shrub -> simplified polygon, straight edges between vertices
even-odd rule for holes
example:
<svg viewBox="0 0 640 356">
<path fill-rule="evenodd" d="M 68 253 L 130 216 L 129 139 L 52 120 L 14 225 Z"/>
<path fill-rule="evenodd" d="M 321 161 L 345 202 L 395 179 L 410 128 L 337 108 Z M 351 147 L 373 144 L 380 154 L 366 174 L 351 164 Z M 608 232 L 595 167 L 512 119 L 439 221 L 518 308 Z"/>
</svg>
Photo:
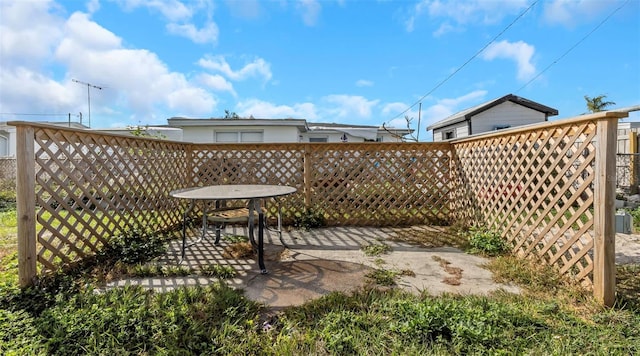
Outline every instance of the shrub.
<svg viewBox="0 0 640 356">
<path fill-rule="evenodd" d="M 309 230 L 313 228 L 323 227 L 326 223 L 323 213 L 310 208 L 307 209 L 299 216 L 296 215 L 294 219 L 294 227 Z"/>
<path fill-rule="evenodd" d="M 110 256 L 115 257 L 119 260 L 125 263 L 130 264 L 145 262 L 166 252 L 166 247 L 162 238 L 155 235 L 150 235 L 140 232 L 134 232 L 129 235 L 116 236 L 111 239 L 105 249 L 102 253 L 104 257 Z"/>
<path fill-rule="evenodd" d="M 470 228 L 467 233 L 470 247 L 469 252 L 479 254 L 490 256 L 496 256 L 501 255 L 507 252 L 509 248 L 505 240 L 496 232 L 487 228 L 474 226 Z"/>
</svg>

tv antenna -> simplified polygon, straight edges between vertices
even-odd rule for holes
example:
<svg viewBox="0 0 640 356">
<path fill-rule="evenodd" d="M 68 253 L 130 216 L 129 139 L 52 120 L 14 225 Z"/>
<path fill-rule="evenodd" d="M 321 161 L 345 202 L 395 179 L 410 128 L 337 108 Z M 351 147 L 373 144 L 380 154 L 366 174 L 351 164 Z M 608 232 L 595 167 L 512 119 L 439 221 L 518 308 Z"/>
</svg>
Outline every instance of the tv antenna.
<svg viewBox="0 0 640 356">
<path fill-rule="evenodd" d="M 88 110 L 88 126 L 90 129 L 91 125 L 91 119 L 90 100 L 90 89 L 93 88 L 100 90 L 104 89 L 103 88 L 103 87 L 98 86 L 85 82 L 80 81 L 75 79 L 72 79 L 73 82 L 83 85 L 87 85 L 87 90 Z"/>
</svg>

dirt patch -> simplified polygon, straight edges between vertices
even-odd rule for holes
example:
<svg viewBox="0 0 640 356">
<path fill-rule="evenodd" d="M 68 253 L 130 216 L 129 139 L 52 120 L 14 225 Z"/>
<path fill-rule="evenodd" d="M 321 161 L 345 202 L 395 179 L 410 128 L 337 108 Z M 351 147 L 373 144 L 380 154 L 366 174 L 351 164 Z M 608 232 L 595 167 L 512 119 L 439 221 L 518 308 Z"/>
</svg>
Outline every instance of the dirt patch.
<svg viewBox="0 0 640 356">
<path fill-rule="evenodd" d="M 254 254 L 253 246 L 248 242 L 237 242 L 225 247 L 223 251 L 222 257 L 228 259 L 244 259 L 252 257 Z"/>
</svg>

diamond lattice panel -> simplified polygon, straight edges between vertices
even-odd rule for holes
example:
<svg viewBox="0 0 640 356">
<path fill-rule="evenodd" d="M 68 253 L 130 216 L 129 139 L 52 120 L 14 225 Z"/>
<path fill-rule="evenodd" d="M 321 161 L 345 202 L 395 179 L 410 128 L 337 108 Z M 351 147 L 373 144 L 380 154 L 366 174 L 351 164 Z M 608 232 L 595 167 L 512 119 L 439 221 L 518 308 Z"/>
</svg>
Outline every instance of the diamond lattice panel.
<svg viewBox="0 0 640 356">
<path fill-rule="evenodd" d="M 38 210 L 36 216 L 39 225 L 37 233 L 38 249 L 38 260 L 45 268 L 52 269 L 61 264 L 74 262 L 101 249 L 110 237 L 137 231 L 160 230 L 181 223 L 177 202 L 166 198 L 169 191 L 184 186 L 186 169 L 183 145 L 156 140 L 102 135 L 95 133 L 54 128 L 36 130 L 36 193 Z"/>
<path fill-rule="evenodd" d="M 596 128 L 596 122 L 583 122 L 519 131 L 515 134 L 493 135 L 485 139 L 473 139 L 455 143 L 454 176 L 453 180 L 457 197 L 458 219 L 469 219 L 500 231 L 513 245 L 515 251 L 522 256 L 536 255 L 555 266 L 563 273 L 571 274 L 586 283 L 591 283 L 593 235 L 593 191 L 595 152 L 593 144 Z"/>
</svg>

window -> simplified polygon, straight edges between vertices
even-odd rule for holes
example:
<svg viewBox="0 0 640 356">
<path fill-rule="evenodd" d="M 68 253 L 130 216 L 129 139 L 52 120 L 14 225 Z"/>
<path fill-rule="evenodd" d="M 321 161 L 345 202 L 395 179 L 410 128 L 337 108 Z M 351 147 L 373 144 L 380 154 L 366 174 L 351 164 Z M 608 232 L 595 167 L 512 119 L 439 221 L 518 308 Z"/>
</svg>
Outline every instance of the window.
<svg viewBox="0 0 640 356">
<path fill-rule="evenodd" d="M 216 132 L 215 135 L 215 142 L 227 143 L 231 143 L 238 142 L 238 133 L 236 132 Z"/>
<path fill-rule="evenodd" d="M 240 142 L 250 142 L 254 143 L 259 142 L 263 142 L 263 132 L 259 131 L 248 131 L 246 132 L 240 132 Z"/>
<path fill-rule="evenodd" d="M 224 143 L 238 143 L 236 142 L 248 143 L 263 142 L 263 131 L 215 131 L 215 142 Z"/>
<path fill-rule="evenodd" d="M 451 139 L 455 138 L 455 131 L 451 130 L 449 131 L 447 131 L 443 132 L 443 135 L 444 139 Z"/>
<path fill-rule="evenodd" d="M 365 139 L 364 142 L 383 142 L 383 138 L 382 136 L 378 136 L 375 140 L 373 139 Z"/>
<path fill-rule="evenodd" d="M 311 143 L 315 143 L 328 142 L 328 138 L 326 137 L 309 137 L 309 142 Z"/>
</svg>

